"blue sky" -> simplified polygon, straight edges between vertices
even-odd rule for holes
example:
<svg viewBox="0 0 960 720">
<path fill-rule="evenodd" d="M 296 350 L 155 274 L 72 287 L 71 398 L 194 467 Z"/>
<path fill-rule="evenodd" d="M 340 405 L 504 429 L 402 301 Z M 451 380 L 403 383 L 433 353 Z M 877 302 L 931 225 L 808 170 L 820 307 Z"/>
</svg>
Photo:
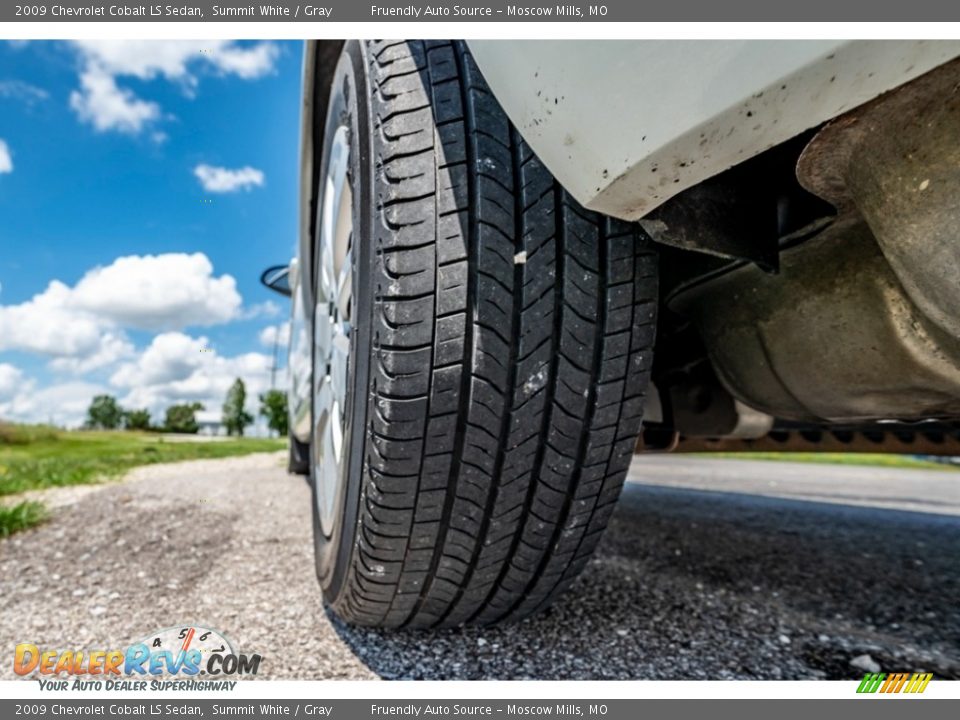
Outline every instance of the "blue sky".
<svg viewBox="0 0 960 720">
<path fill-rule="evenodd" d="M 272 333 L 281 330 L 289 309 L 285 300 L 258 285 L 259 272 L 268 265 L 289 261 L 295 247 L 301 44 L 285 42 L 38 42 L 0 44 L 0 418 L 76 424 L 94 393 L 109 392 L 131 407 L 148 407 L 157 415 L 172 402 L 197 399 L 218 414 L 224 388 L 239 374 L 248 382 L 251 397 L 268 385 Z"/>
</svg>

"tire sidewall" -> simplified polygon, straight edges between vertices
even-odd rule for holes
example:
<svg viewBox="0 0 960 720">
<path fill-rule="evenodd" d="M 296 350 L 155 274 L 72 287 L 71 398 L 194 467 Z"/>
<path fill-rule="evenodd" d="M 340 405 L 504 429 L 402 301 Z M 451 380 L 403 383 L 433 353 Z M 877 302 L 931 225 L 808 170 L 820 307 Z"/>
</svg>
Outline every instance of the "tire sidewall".
<svg viewBox="0 0 960 720">
<path fill-rule="evenodd" d="M 345 122 L 350 129 L 351 161 L 348 177 L 354 201 L 353 260 L 353 288 L 349 362 L 345 414 L 344 441 L 345 461 L 336 501 L 337 509 L 331 534 L 326 537 L 320 524 L 318 504 L 318 489 L 311 457 L 311 495 L 316 567 L 317 575 L 327 602 L 335 605 L 343 591 L 353 552 L 362 486 L 369 372 L 371 355 L 372 271 L 371 230 L 373 226 L 369 103 L 365 49 L 360 41 L 348 41 L 345 45 L 333 77 L 323 135 L 317 206 L 315 210 L 315 227 L 312 280 L 316 298 L 318 273 L 320 201 L 329 160 L 329 145 L 335 129 Z M 312 407 L 314 449 L 320 441 L 316 436 L 316 412 Z M 316 398 L 315 385 L 318 378 L 312 377 L 311 406 Z M 316 311 L 315 305 L 310 311 L 313 318 Z M 312 342 L 312 352 L 316 352 L 316 343 Z"/>
</svg>

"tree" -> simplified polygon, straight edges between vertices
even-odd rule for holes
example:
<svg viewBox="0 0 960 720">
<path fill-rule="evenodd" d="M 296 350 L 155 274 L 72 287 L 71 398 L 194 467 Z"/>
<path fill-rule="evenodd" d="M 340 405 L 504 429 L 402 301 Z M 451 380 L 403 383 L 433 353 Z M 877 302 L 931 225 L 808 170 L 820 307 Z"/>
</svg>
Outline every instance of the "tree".
<svg viewBox="0 0 960 720">
<path fill-rule="evenodd" d="M 87 413 L 86 426 L 95 429 L 115 429 L 120 427 L 123 417 L 123 412 L 115 397 L 108 395 L 97 395 L 93 399 Z"/>
<path fill-rule="evenodd" d="M 242 437 L 244 433 L 244 428 L 253 422 L 254 417 L 245 411 L 246 394 L 245 385 L 238 377 L 228 391 L 223 408 L 222 424 L 226 427 L 228 435 L 236 434 Z"/>
<path fill-rule="evenodd" d="M 205 408 L 201 403 L 195 402 L 194 403 L 173 405 L 167 408 L 164 429 L 169 432 L 186 433 L 196 434 L 199 429 L 195 416 L 196 412 Z"/>
<path fill-rule="evenodd" d="M 280 437 L 286 437 L 288 433 L 288 407 L 287 394 L 281 390 L 271 389 L 266 393 L 259 396 L 261 404 L 259 414 L 267 418 L 267 423 L 269 428 L 278 432 Z"/>
<path fill-rule="evenodd" d="M 139 410 L 124 411 L 124 425 L 127 430 L 148 430 L 150 427 L 150 415 L 149 410 L 145 409 Z"/>
</svg>

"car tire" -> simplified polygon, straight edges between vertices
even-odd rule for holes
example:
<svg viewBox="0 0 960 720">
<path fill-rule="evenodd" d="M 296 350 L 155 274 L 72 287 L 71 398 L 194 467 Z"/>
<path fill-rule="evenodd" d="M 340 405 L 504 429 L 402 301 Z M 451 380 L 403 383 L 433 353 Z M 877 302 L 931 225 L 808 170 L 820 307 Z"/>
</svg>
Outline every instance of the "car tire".
<svg viewBox="0 0 960 720">
<path fill-rule="evenodd" d="M 640 227 L 585 210 L 564 191 L 507 120 L 463 42 L 349 42 L 345 46 L 331 84 L 320 169 L 321 187 L 345 153 L 349 153 L 350 248 L 329 253 L 349 258 L 352 288 L 348 311 L 336 313 L 337 296 L 315 311 L 314 434 L 311 463 L 317 572 L 327 603 L 343 620 L 364 626 L 426 628 L 515 621 L 542 608 L 566 588 L 587 563 L 611 515 L 635 448 L 651 369 L 657 301 L 656 254 Z M 318 259 L 344 235 L 322 188 L 318 209 Z M 321 398 L 325 381 L 335 386 L 337 333 L 350 334 L 345 389 Z M 346 272 L 320 260 L 314 270 L 315 282 Z M 339 431 L 331 421 L 331 396 L 344 397 Z M 322 337 L 334 316 L 347 329 Z"/>
</svg>

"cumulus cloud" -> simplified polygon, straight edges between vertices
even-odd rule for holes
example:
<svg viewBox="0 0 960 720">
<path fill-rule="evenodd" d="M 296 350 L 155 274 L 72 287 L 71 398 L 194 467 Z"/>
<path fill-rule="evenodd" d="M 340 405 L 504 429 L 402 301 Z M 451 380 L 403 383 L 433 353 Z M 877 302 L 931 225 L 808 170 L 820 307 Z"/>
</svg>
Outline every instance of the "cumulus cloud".
<svg viewBox="0 0 960 720">
<path fill-rule="evenodd" d="M 229 193 L 244 190 L 248 191 L 254 187 L 261 187 L 264 183 L 264 173 L 258 169 L 248 166 L 236 169 L 231 169 L 203 164 L 199 164 L 194 169 L 194 174 L 199 180 L 202 186 L 206 191 L 216 193 Z"/>
<path fill-rule="evenodd" d="M 34 390 L 31 383 L 7 401 L 0 401 L 0 417 L 9 420 L 24 422 L 52 422 L 57 425 L 69 427 L 78 427 L 83 423 L 87 410 L 93 397 L 110 391 L 106 388 L 98 384 L 82 381 L 72 381 Z"/>
<path fill-rule="evenodd" d="M 224 357 L 211 347 L 207 337 L 175 332 L 158 334 L 139 355 L 135 353 L 119 364 L 110 377 L 108 385 L 82 380 L 58 383 L 41 389 L 16 366 L 0 362 L 0 419 L 24 422 L 48 422 L 69 427 L 82 425 L 92 398 L 99 394 L 113 394 L 124 408 L 147 408 L 156 422 L 162 421 L 167 407 L 177 403 L 200 402 L 206 409 L 203 418 L 219 421 L 228 389 L 238 376 L 244 381 L 247 391 L 247 411 L 256 417 L 259 407 L 258 396 L 269 389 L 272 359 L 269 355 L 253 352 Z"/>
<path fill-rule="evenodd" d="M 277 325 L 271 325 L 264 328 L 260 331 L 258 338 L 262 346 L 272 348 L 275 342 L 284 347 L 289 343 L 290 323 L 288 321 Z"/>
<path fill-rule="evenodd" d="M 20 369 L 8 363 L 0 363 L 0 402 L 13 398 L 24 382 L 23 374 Z"/>
<path fill-rule="evenodd" d="M 268 388 L 272 360 L 268 355 L 260 353 L 246 353 L 231 357 L 222 356 L 214 349 L 210 348 L 206 336 L 195 337 L 179 332 L 169 332 L 157 335 L 143 353 L 135 360 L 122 364 L 110 379 L 111 385 L 127 392 L 120 401 L 126 407 L 145 407 L 159 415 L 171 404 L 183 402 L 200 402 L 210 411 L 219 411 L 230 386 L 238 376 L 243 379 L 247 389 L 248 411 L 256 415 L 257 396 Z"/>
<path fill-rule="evenodd" d="M 124 329 L 159 330 L 181 329 L 190 326 L 210 326 L 242 317 L 242 300 L 230 275 L 214 276 L 210 260 L 203 253 L 183 254 L 170 253 L 153 256 L 129 256 L 119 258 L 109 265 L 89 270 L 73 288 L 56 279 L 41 293 L 18 305 L 0 305 L 0 350 L 20 350 L 51 356 L 51 369 L 80 373 L 107 366 L 132 356 L 135 350 L 124 334 Z"/>
<path fill-rule="evenodd" d="M 7 350 L 20 350 L 54 356 L 65 357 L 90 355 L 98 350 L 104 329 L 102 320 L 78 310 L 71 303 L 72 290 L 62 282 L 54 280 L 44 291 L 25 302 L 15 305 L 0 305 L 0 352 Z"/>
<path fill-rule="evenodd" d="M 135 353 L 135 348 L 122 333 L 105 332 L 100 338 L 97 349 L 88 355 L 77 357 L 56 357 L 49 363 L 51 369 L 61 372 L 67 372 L 78 375 L 87 373 L 101 368 L 110 366 L 122 359 L 132 357 Z"/>
<path fill-rule="evenodd" d="M 6 143 L 3 139 L 0 139 L 0 174 L 12 172 L 13 168 L 12 158 L 8 147 Z"/>
<path fill-rule="evenodd" d="M 73 91 L 70 96 L 70 107 L 75 110 L 79 118 L 91 124 L 99 131 L 115 130 L 132 134 L 138 134 L 145 125 L 160 118 L 161 112 L 158 104 L 138 99 L 132 91 L 118 87 L 114 77 L 102 68 L 94 65 L 80 75 L 80 90 Z"/>
<path fill-rule="evenodd" d="M 204 68 L 220 75 L 230 75 L 245 79 L 254 79 L 272 71 L 279 52 L 277 46 L 269 42 L 242 45 L 228 40 L 143 41 L 139 40 L 73 40 L 81 58 L 80 88 L 71 94 L 70 104 L 80 118 L 101 131 L 115 130 L 135 135 L 164 116 L 158 103 L 138 98 L 131 89 L 119 86 L 117 79 L 125 76 L 148 81 L 159 77 L 178 84 L 191 95 L 199 84 L 198 72 Z"/>
<path fill-rule="evenodd" d="M 242 301 L 231 275 L 214 276 L 212 264 L 204 253 L 170 253 L 157 255 L 119 257 L 109 266 L 95 268 L 87 273 L 72 291 L 72 299 L 77 307 L 122 326 L 146 330 L 180 329 L 189 326 L 208 326 L 227 322 L 239 316 Z"/>
<path fill-rule="evenodd" d="M 235 75 L 243 79 L 255 79 L 272 71 L 279 52 L 273 43 L 266 42 L 242 45 L 230 40 L 182 40 L 160 41 L 124 40 L 78 40 L 74 42 L 86 61 L 97 64 L 113 75 L 127 75 L 147 80 L 160 75 L 171 81 L 183 81 L 196 85 L 197 79 L 191 68 L 194 63 L 205 64 L 225 75 Z"/>
<path fill-rule="evenodd" d="M 208 339 L 204 337 L 194 338 L 179 332 L 168 332 L 156 336 L 151 343 L 135 362 L 124 364 L 111 378 L 111 384 L 121 387 L 133 387 L 139 385 L 161 385 L 185 380 L 204 364 L 204 351 L 208 349 Z"/>
</svg>

